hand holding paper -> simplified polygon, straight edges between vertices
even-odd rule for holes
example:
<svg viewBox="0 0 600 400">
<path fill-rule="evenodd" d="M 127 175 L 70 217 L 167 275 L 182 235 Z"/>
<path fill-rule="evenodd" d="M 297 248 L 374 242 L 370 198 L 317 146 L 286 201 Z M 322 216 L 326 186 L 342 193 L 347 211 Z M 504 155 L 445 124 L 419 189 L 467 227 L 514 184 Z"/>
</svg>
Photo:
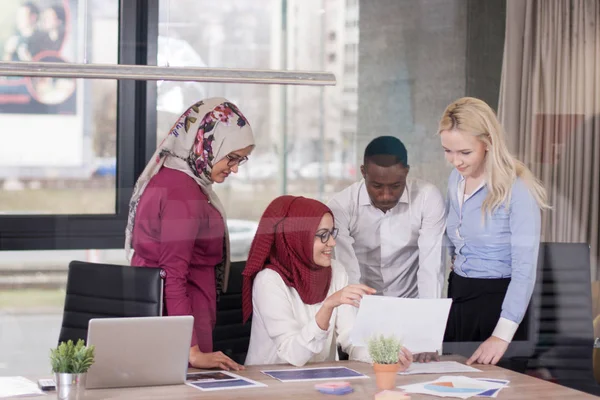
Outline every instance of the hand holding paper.
<svg viewBox="0 0 600 400">
<path fill-rule="evenodd" d="M 365 285 L 361 284 L 357 284 L 353 285 L 349 285 L 334 293 L 327 298 L 326 299 L 324 304 L 332 308 L 335 308 L 343 304 L 347 304 L 356 307 L 358 307 L 363 296 L 371 294 L 375 294 L 376 290 Z"/>
<path fill-rule="evenodd" d="M 452 299 L 414 299 L 378 296 L 364 296 L 362 300 L 351 336 L 352 343 L 356 346 L 367 346 L 368 339 L 374 335 L 394 335 L 400 339 L 405 347 L 413 353 L 432 352 L 441 348 Z"/>
</svg>

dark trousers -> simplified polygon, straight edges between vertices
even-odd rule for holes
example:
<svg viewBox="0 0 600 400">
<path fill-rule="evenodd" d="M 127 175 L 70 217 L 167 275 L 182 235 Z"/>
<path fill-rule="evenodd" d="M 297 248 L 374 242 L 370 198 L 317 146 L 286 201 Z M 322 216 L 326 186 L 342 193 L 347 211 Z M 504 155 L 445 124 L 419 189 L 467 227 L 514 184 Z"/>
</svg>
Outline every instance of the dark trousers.
<svg viewBox="0 0 600 400">
<path fill-rule="evenodd" d="M 453 299 L 444 338 L 444 342 L 483 342 L 491 336 L 499 320 L 503 301 L 511 278 L 492 279 L 464 278 L 452 272 L 449 277 L 448 296 Z M 527 318 L 524 319 L 512 340 L 527 340 Z"/>
</svg>

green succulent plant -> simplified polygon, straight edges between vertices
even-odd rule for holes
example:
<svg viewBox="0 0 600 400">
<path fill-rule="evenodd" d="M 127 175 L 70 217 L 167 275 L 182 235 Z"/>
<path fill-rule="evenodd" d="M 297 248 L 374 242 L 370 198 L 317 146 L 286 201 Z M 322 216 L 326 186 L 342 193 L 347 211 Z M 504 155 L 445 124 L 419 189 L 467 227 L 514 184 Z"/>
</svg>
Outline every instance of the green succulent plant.
<svg viewBox="0 0 600 400">
<path fill-rule="evenodd" d="M 94 361 L 94 345 L 86 347 L 83 340 L 79 339 L 75 345 L 72 340 L 60 343 L 57 348 L 50 350 L 50 359 L 53 373 L 69 373 L 74 374 L 87 372 Z"/>
<path fill-rule="evenodd" d="M 385 337 L 383 334 L 378 336 L 374 336 L 368 340 L 368 351 L 373 362 L 377 364 L 395 364 L 399 362 L 399 356 L 402 346 L 401 341 L 394 336 Z"/>
</svg>

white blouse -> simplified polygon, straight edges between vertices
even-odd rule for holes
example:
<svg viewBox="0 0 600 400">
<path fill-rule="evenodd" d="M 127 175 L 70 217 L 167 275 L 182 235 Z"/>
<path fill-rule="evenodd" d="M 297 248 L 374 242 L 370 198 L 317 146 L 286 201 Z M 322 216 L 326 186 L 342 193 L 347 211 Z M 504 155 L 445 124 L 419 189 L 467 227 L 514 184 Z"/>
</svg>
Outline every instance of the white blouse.
<svg viewBox="0 0 600 400">
<path fill-rule="evenodd" d="M 338 359 L 337 344 L 349 355 L 350 360 L 371 362 L 366 347 L 352 347 L 349 336 L 356 317 L 357 309 L 349 305 L 342 305 L 334 309 L 328 330 L 321 330 L 317 324 L 315 317 L 323 303 L 308 305 L 304 303 L 295 289 L 287 286 L 278 273 L 270 269 L 264 269 L 256 275 L 253 285 L 253 311 L 250 343 L 245 365 L 281 364 L 288 363 L 298 367 L 310 362 L 334 361 Z M 332 267 L 332 281 L 327 297 L 348 285 L 348 277 L 343 267 L 336 265 L 334 260 Z"/>
</svg>

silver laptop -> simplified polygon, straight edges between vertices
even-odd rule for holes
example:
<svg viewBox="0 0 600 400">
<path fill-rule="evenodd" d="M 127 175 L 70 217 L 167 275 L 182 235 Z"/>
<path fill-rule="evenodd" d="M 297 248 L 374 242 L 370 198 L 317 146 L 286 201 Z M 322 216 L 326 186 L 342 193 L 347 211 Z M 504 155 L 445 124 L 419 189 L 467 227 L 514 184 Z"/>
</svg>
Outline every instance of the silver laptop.
<svg viewBox="0 0 600 400">
<path fill-rule="evenodd" d="M 88 371 L 85 385 L 87 389 L 150 386 L 181 384 L 185 383 L 193 325 L 193 316 L 166 316 L 164 317 L 110 318 L 90 319 L 88 328 L 87 345 L 95 345 L 95 361 Z"/>
</svg>

